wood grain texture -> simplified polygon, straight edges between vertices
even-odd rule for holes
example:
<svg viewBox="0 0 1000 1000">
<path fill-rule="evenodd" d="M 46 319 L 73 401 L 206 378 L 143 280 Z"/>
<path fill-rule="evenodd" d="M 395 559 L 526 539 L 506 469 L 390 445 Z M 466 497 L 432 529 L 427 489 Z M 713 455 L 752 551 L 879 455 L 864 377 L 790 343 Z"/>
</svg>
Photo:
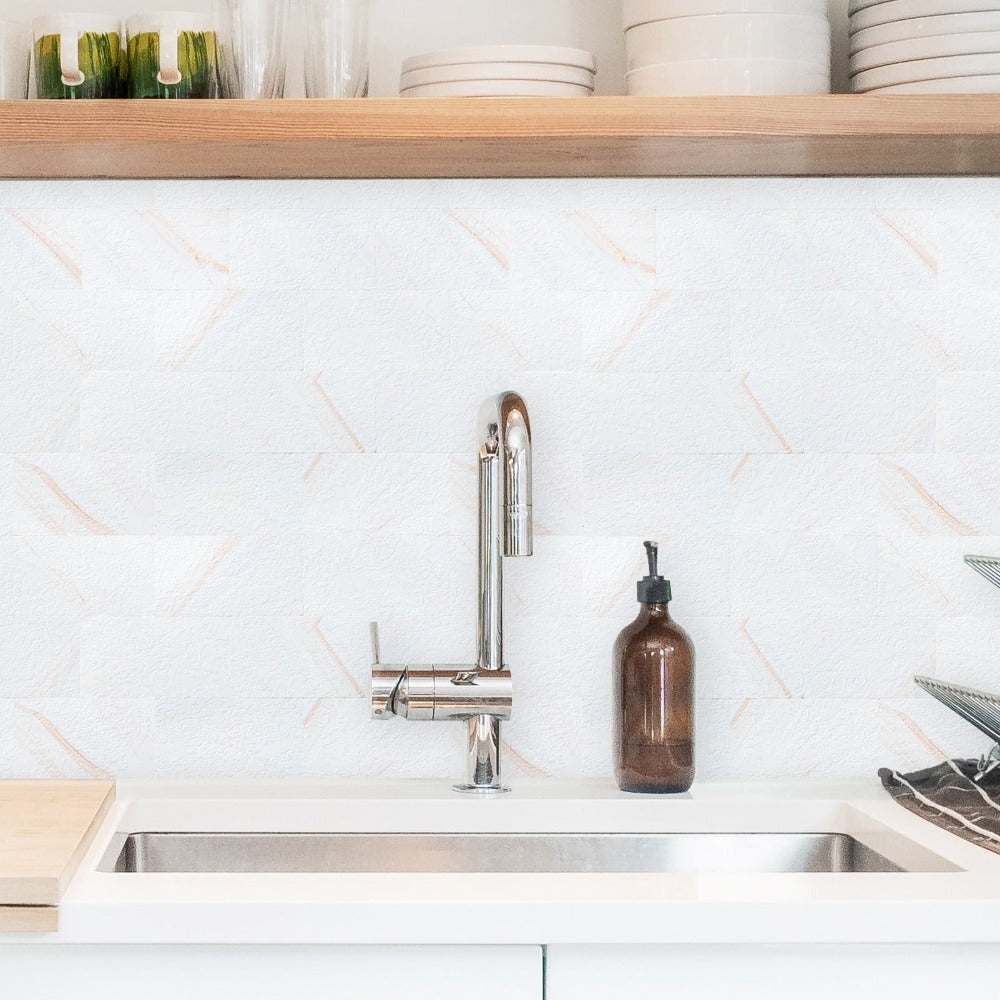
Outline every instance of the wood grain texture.
<svg viewBox="0 0 1000 1000">
<path fill-rule="evenodd" d="M 106 781 L 0 781 L 0 907 L 56 907 L 114 799 L 114 783 Z"/>
<path fill-rule="evenodd" d="M 0 102 L 0 178 L 168 178 L 179 177 L 318 178 L 838 175 L 1000 174 L 1000 95 L 900 96 L 827 95 L 766 98 L 606 98 L 505 100 L 203 101 L 72 101 Z"/>
<path fill-rule="evenodd" d="M 58 930 L 58 908 L 54 906 L 37 907 L 27 906 L 0 906 L 0 933 L 50 933 Z"/>
</svg>

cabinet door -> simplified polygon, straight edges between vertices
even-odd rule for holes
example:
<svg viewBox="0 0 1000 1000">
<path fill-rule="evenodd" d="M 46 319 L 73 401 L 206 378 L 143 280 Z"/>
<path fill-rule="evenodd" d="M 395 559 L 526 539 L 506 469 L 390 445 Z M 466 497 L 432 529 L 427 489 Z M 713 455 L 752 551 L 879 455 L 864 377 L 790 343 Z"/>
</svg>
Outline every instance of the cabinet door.
<svg viewBox="0 0 1000 1000">
<path fill-rule="evenodd" d="M 543 1000 L 542 950 L 537 947 L 207 946 L 85 946 L 31 945 L 0 947 L 0 996 L 106 1000 L 110 997 L 149 1000 L 418 1000 Z"/>
<path fill-rule="evenodd" d="M 670 997 L 686 1000 L 717 1000 L 726 996 L 749 1000 L 886 1000 L 886 996 L 917 1000 L 939 1000 L 943 997 L 982 996 L 984 988 L 992 996 L 1000 948 L 987 945 L 868 945 L 760 945 L 620 946 L 593 947 L 555 946 L 548 949 L 546 1000 L 605 1000 L 618 996 L 633 1000 L 663 1000 Z"/>
</svg>

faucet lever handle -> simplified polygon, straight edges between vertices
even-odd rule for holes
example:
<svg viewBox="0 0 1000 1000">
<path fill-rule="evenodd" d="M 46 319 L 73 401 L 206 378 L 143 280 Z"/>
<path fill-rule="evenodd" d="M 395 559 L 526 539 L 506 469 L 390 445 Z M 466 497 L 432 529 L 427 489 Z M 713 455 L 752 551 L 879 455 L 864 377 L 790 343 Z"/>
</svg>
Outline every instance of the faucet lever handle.
<svg viewBox="0 0 1000 1000">
<path fill-rule="evenodd" d="M 372 664 L 377 665 L 381 663 L 380 650 L 380 642 L 378 622 L 371 622 L 369 625 L 370 639 L 372 655 Z"/>
</svg>

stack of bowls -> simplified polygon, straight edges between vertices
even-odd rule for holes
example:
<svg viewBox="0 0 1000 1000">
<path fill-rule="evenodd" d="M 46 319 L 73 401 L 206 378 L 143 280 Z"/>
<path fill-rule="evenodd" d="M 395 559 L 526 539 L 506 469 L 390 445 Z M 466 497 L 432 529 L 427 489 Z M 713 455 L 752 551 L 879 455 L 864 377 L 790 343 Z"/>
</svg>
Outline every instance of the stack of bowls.
<svg viewBox="0 0 1000 1000">
<path fill-rule="evenodd" d="M 910 94 L 979 93 L 1000 92 L 1000 2 L 988 0 L 850 0 L 850 71 L 853 91 L 860 93 Z"/>
<path fill-rule="evenodd" d="M 631 95 L 757 95 L 829 93 L 830 87 L 830 33 L 826 0 L 624 0 L 624 21 L 627 56 L 627 92 Z"/>
<path fill-rule="evenodd" d="M 595 87 L 596 59 L 592 53 L 573 48 L 529 45 L 499 45 L 461 48 L 412 57 L 403 61 L 399 95 L 408 98 L 480 97 L 584 97 L 592 95 Z"/>
</svg>

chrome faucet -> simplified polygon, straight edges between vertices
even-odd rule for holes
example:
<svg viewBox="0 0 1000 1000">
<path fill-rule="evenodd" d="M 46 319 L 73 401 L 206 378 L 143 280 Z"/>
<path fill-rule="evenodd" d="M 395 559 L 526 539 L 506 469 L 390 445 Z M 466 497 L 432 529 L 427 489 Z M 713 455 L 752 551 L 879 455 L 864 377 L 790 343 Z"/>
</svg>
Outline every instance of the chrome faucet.
<svg viewBox="0 0 1000 1000">
<path fill-rule="evenodd" d="M 511 676 L 503 657 L 503 558 L 531 556 L 533 547 L 531 436 L 527 405 L 518 393 L 506 392 L 486 401 L 479 418 L 479 467 L 478 624 L 477 663 L 473 665 L 381 665 L 376 624 L 372 626 L 373 663 L 372 686 L 372 717 L 383 720 L 395 716 L 418 720 L 455 720 L 467 722 L 469 728 L 466 783 L 455 786 L 459 791 L 494 792 L 506 790 L 501 780 L 500 721 L 510 719 L 512 700 Z"/>
</svg>

